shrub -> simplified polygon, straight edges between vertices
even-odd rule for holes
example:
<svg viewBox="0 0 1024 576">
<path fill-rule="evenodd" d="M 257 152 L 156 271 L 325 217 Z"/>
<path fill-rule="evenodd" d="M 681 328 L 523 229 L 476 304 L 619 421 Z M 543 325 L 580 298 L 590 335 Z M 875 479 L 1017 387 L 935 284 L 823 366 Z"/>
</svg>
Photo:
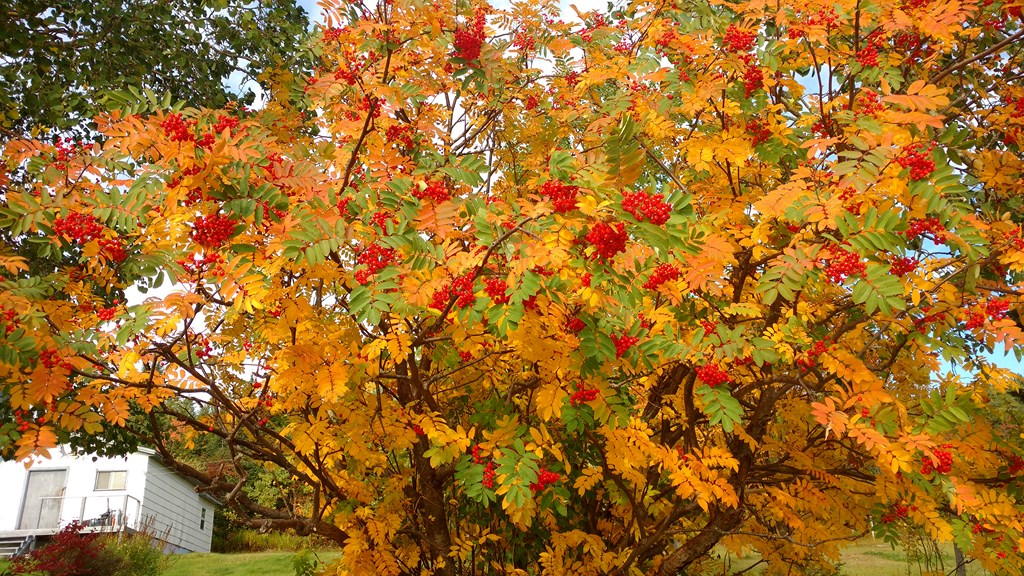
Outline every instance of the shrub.
<svg viewBox="0 0 1024 576">
<path fill-rule="evenodd" d="M 153 539 L 147 534 L 121 535 L 81 533 L 84 524 L 73 522 L 60 531 L 49 543 L 26 554 L 11 560 L 9 573 L 13 575 L 64 576 L 158 576 L 167 565 L 167 560 L 160 550 L 153 546 Z"/>
</svg>

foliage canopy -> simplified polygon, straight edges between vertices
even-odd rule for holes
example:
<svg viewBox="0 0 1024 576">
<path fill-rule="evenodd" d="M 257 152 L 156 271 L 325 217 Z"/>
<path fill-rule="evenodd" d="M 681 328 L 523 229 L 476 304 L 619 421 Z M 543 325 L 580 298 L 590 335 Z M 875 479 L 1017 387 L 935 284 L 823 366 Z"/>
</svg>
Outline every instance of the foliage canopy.
<svg viewBox="0 0 1024 576">
<path fill-rule="evenodd" d="M 329 3 L 316 76 L 297 87 L 281 79 L 263 110 L 170 109 L 168 102 L 126 98 L 123 110 L 97 120 L 106 142 L 67 149 L 32 140 L 12 141 L 3 149 L 7 166 L 33 175 L 24 185 L 7 183 L 0 221 L 16 239 L 72 262 L 54 274 L 29 274 L 24 259 L 2 255 L 0 381 L 19 420 L 0 429 L 15 458 L 43 452 L 66 434 L 121 426 L 174 460 L 167 444 L 217 435 L 232 451 L 229 465 L 203 469 L 176 462 L 208 491 L 268 526 L 319 532 L 345 545 L 338 574 L 677 574 L 697 569 L 715 544 L 757 550 L 771 566 L 828 564 L 844 542 L 875 530 L 890 538 L 903 525 L 957 544 L 995 573 L 1020 574 L 1024 502 L 1019 424 L 990 409 L 987 401 L 1017 387 L 1018 376 L 987 359 L 995 347 L 1020 355 L 1022 332 L 1014 321 L 1024 269 L 1021 206 L 1024 88 L 1020 86 L 1021 4 L 946 0 L 804 2 L 638 1 L 575 23 L 559 20 L 556 2 L 515 2 L 505 11 L 480 4 L 396 0 L 373 5 Z M 288 474 L 295 497 L 268 507 L 239 490 L 253 461 Z M 107 305 L 105 292 L 130 287 L 161 290 L 143 303 Z"/>
</svg>

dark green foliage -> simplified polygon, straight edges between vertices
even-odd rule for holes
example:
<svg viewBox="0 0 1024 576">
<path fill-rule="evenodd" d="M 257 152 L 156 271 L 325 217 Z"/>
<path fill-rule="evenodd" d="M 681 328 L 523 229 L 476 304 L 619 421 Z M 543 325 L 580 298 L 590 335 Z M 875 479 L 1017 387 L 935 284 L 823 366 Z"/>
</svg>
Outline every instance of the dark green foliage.
<svg viewBox="0 0 1024 576">
<path fill-rule="evenodd" d="M 235 94 L 223 84 L 234 71 L 254 80 L 265 71 L 277 68 L 294 69 L 308 21 L 306 13 L 291 0 L 13 0 L 0 9 L 0 133 L 6 137 L 27 133 L 34 128 L 79 129 L 101 109 L 100 100 L 105 92 L 133 87 L 148 88 L 157 93 L 169 92 L 195 106 L 219 107 L 229 100 L 251 103 L 254 94 Z"/>
</svg>

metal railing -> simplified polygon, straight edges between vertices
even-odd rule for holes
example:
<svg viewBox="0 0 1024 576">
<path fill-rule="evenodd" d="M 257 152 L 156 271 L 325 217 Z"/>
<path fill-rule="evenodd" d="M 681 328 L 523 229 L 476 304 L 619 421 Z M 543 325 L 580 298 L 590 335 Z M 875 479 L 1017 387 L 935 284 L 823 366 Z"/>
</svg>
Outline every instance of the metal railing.
<svg viewBox="0 0 1024 576">
<path fill-rule="evenodd" d="M 138 528 L 141 510 L 141 502 L 132 496 L 126 495 L 108 496 L 97 495 L 73 497 L 64 496 L 54 497 L 41 497 L 33 529 L 56 529 L 76 521 L 81 523 L 92 531 L 118 531 L 126 528 L 133 529 Z"/>
</svg>

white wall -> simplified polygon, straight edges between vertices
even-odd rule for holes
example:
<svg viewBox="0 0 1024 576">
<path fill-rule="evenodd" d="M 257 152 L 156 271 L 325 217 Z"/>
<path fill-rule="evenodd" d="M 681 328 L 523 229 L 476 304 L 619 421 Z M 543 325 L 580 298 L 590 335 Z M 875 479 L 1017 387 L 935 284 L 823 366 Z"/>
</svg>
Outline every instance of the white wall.
<svg viewBox="0 0 1024 576">
<path fill-rule="evenodd" d="M 153 524 L 151 528 L 154 536 L 166 542 L 173 551 L 210 552 L 215 509 L 214 504 L 197 493 L 193 484 L 164 465 L 155 457 L 151 457 L 148 462 L 145 491 L 142 508 L 142 515 L 152 518 Z M 202 508 L 207 509 L 204 528 L 200 529 Z"/>
<path fill-rule="evenodd" d="M 68 473 L 61 512 L 61 526 L 75 519 L 86 520 L 97 518 L 107 510 L 122 511 L 127 517 L 127 522 L 132 525 L 138 517 L 145 490 L 148 455 L 139 453 L 119 458 L 95 458 L 88 456 L 73 456 L 54 449 L 51 459 L 37 461 L 30 470 L 43 470 L 66 469 Z M 29 471 L 20 462 L 0 462 L 0 530 L 16 530 L 25 494 Z M 123 471 L 127 471 L 125 490 L 94 490 L 97 471 Z"/>
<path fill-rule="evenodd" d="M 30 470 L 47 470 L 64 469 L 68 471 L 60 522 L 61 527 L 73 520 L 87 520 L 97 518 L 108 510 L 123 511 L 129 526 L 135 527 L 150 524 L 147 528 L 153 536 L 167 542 L 169 550 L 206 552 L 210 550 L 215 509 L 215 504 L 195 491 L 195 485 L 161 463 L 158 457 L 146 452 L 138 452 L 126 457 L 94 459 L 90 456 L 73 456 L 54 449 L 52 459 L 36 461 Z M 0 531 L 17 530 L 29 473 L 21 462 L 0 462 Z M 95 490 L 97 471 L 127 471 L 125 490 Z M 205 523 L 200 527 L 204 507 L 206 511 Z"/>
</svg>

